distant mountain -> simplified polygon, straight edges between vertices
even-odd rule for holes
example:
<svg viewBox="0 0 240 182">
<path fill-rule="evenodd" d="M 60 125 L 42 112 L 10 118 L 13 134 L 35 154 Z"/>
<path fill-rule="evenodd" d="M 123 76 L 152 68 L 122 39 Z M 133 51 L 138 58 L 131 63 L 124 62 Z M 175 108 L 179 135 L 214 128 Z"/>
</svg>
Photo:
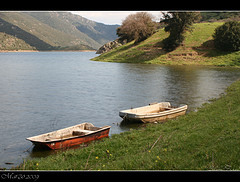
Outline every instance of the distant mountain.
<svg viewBox="0 0 240 182">
<path fill-rule="evenodd" d="M 27 49 L 31 48 L 33 50 L 76 50 L 97 49 L 104 44 L 117 38 L 116 32 L 116 28 L 121 25 L 107 25 L 89 20 L 78 15 L 75 15 L 69 12 L 49 12 L 0 12 L 0 34 L 6 36 L 0 36 L 0 50 L 4 48 L 6 49 L 20 49 L 22 48 Z M 16 46 L 13 48 L 9 43 L 8 46 L 4 45 L 8 42 L 5 38 L 10 36 L 12 41 L 21 42 L 21 47 Z"/>
<path fill-rule="evenodd" d="M 230 20 L 234 20 L 239 21 L 240 19 L 240 13 L 239 11 L 237 12 L 238 11 L 234 12 L 230 12 L 226 11 L 224 12 L 201 12 L 201 17 L 202 17 L 201 21 L 206 21 L 213 22 L 217 21 L 226 20 L 227 18 L 228 22 Z"/>
</svg>

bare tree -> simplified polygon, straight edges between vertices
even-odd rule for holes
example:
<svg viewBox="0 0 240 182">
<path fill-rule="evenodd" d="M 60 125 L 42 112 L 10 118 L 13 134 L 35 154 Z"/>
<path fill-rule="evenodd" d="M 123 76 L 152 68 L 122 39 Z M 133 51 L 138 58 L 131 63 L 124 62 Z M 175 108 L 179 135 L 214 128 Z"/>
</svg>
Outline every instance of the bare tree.
<svg viewBox="0 0 240 182">
<path fill-rule="evenodd" d="M 153 16 L 150 14 L 146 12 L 139 12 L 135 14 L 131 14 L 128 16 L 126 18 L 122 23 L 122 24 L 117 30 L 117 34 L 120 38 L 122 40 L 127 40 L 127 42 L 134 40 L 135 40 L 135 43 L 137 43 L 144 40 L 150 36 L 155 32 L 156 28 L 156 24 L 153 20 Z"/>
</svg>

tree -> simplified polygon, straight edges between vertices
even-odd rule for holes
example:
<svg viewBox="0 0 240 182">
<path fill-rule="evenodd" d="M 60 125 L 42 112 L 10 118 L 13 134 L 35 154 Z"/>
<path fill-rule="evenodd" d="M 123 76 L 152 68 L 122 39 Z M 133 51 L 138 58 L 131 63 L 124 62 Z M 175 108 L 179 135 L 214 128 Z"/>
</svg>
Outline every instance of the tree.
<svg viewBox="0 0 240 182">
<path fill-rule="evenodd" d="M 181 45 L 181 44 L 184 40 L 185 39 L 184 34 L 187 31 L 191 31 L 192 29 L 192 24 L 198 20 L 201 18 L 199 17 L 201 17 L 199 12 L 169 12 L 167 13 L 163 13 L 163 15 L 164 19 L 160 22 L 162 23 L 162 22 L 166 24 L 165 31 L 170 33 L 169 37 L 163 40 L 163 49 L 167 51 L 172 51 L 176 49 L 177 47 Z"/>
<path fill-rule="evenodd" d="M 239 51 L 240 49 L 240 23 L 236 21 L 231 21 L 223 24 L 223 25 L 216 28 L 214 34 L 213 33 L 214 42 L 214 46 L 218 49 L 224 51 Z"/>
<path fill-rule="evenodd" d="M 155 32 L 156 28 L 156 24 L 153 20 L 153 16 L 150 14 L 146 12 L 137 12 L 139 13 L 128 15 L 124 21 L 123 21 L 121 26 L 118 28 L 117 29 L 117 34 L 120 38 L 120 40 L 122 40 L 126 39 L 128 43 L 129 42 L 133 40 L 135 40 L 135 43 L 141 42 L 150 36 Z"/>
</svg>

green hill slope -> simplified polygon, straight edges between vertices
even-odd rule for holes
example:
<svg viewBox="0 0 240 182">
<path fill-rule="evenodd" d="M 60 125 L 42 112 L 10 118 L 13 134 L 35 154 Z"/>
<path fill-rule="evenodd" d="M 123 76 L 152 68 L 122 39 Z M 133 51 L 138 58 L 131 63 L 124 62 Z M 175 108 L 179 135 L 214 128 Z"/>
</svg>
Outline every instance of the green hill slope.
<svg viewBox="0 0 240 182">
<path fill-rule="evenodd" d="M 0 32 L 10 35 L 22 40 L 31 47 L 33 47 L 38 50 L 62 50 L 66 49 L 68 50 L 72 48 L 77 49 L 95 49 L 99 48 L 102 44 L 110 41 L 116 38 L 116 34 L 115 36 L 109 34 L 106 37 L 106 32 L 110 31 L 115 32 L 117 25 L 100 25 L 104 28 L 99 28 L 99 26 L 96 22 L 89 20 L 77 15 L 74 15 L 68 12 L 0 12 Z M 81 29 L 85 28 L 84 30 Z"/>
<path fill-rule="evenodd" d="M 158 64 L 181 65 L 187 64 L 198 65 L 204 65 L 227 66 L 240 66 L 240 51 L 231 53 L 227 52 L 221 52 L 215 49 L 213 44 L 212 35 L 214 32 L 215 28 L 223 24 L 224 23 L 216 22 L 212 23 L 200 23 L 194 24 L 194 31 L 186 33 L 186 38 L 182 46 L 171 52 L 165 52 L 162 48 L 162 40 L 170 35 L 161 29 L 150 37 L 144 41 L 136 45 L 132 42 L 126 44 L 111 51 L 94 58 L 91 60 L 98 61 L 119 62 L 153 64 Z"/>
</svg>

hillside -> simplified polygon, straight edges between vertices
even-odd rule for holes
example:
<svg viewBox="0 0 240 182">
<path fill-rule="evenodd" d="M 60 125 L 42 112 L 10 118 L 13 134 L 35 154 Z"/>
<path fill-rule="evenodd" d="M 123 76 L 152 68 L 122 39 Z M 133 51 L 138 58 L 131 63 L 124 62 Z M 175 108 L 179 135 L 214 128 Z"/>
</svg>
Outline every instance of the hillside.
<svg viewBox="0 0 240 182">
<path fill-rule="evenodd" d="M 99 56 L 91 59 L 95 61 L 120 62 L 131 63 L 156 64 L 181 65 L 189 64 L 196 65 L 204 65 L 227 66 L 240 66 L 240 51 L 231 53 L 227 52 L 221 52 L 215 49 L 213 44 L 212 35 L 214 32 L 215 28 L 223 24 L 224 23 L 218 22 L 212 23 L 200 23 L 194 24 L 194 31 L 186 33 L 186 38 L 182 46 L 171 52 L 165 52 L 162 48 L 162 40 L 170 35 L 161 29 L 150 37 L 144 41 L 134 46 L 134 41 L 112 50 Z"/>
<path fill-rule="evenodd" d="M 95 22 L 82 17 L 77 15 L 74 15 L 68 12 L 0 12 L 0 32 L 1 32 L 7 35 L 12 36 L 25 42 L 25 44 L 37 50 L 68 50 L 72 48 L 77 49 L 97 49 L 103 44 L 110 41 L 115 39 L 116 35 L 108 32 L 114 32 L 119 25 L 107 25 Z M 1 43 L 2 48 L 6 46 Z M 20 47 L 15 47 L 18 49 Z"/>
<path fill-rule="evenodd" d="M 36 49 L 28 44 L 24 41 L 13 36 L 0 32 L 0 50 L 3 51 L 10 51 L 27 50 L 36 50 Z"/>
</svg>

